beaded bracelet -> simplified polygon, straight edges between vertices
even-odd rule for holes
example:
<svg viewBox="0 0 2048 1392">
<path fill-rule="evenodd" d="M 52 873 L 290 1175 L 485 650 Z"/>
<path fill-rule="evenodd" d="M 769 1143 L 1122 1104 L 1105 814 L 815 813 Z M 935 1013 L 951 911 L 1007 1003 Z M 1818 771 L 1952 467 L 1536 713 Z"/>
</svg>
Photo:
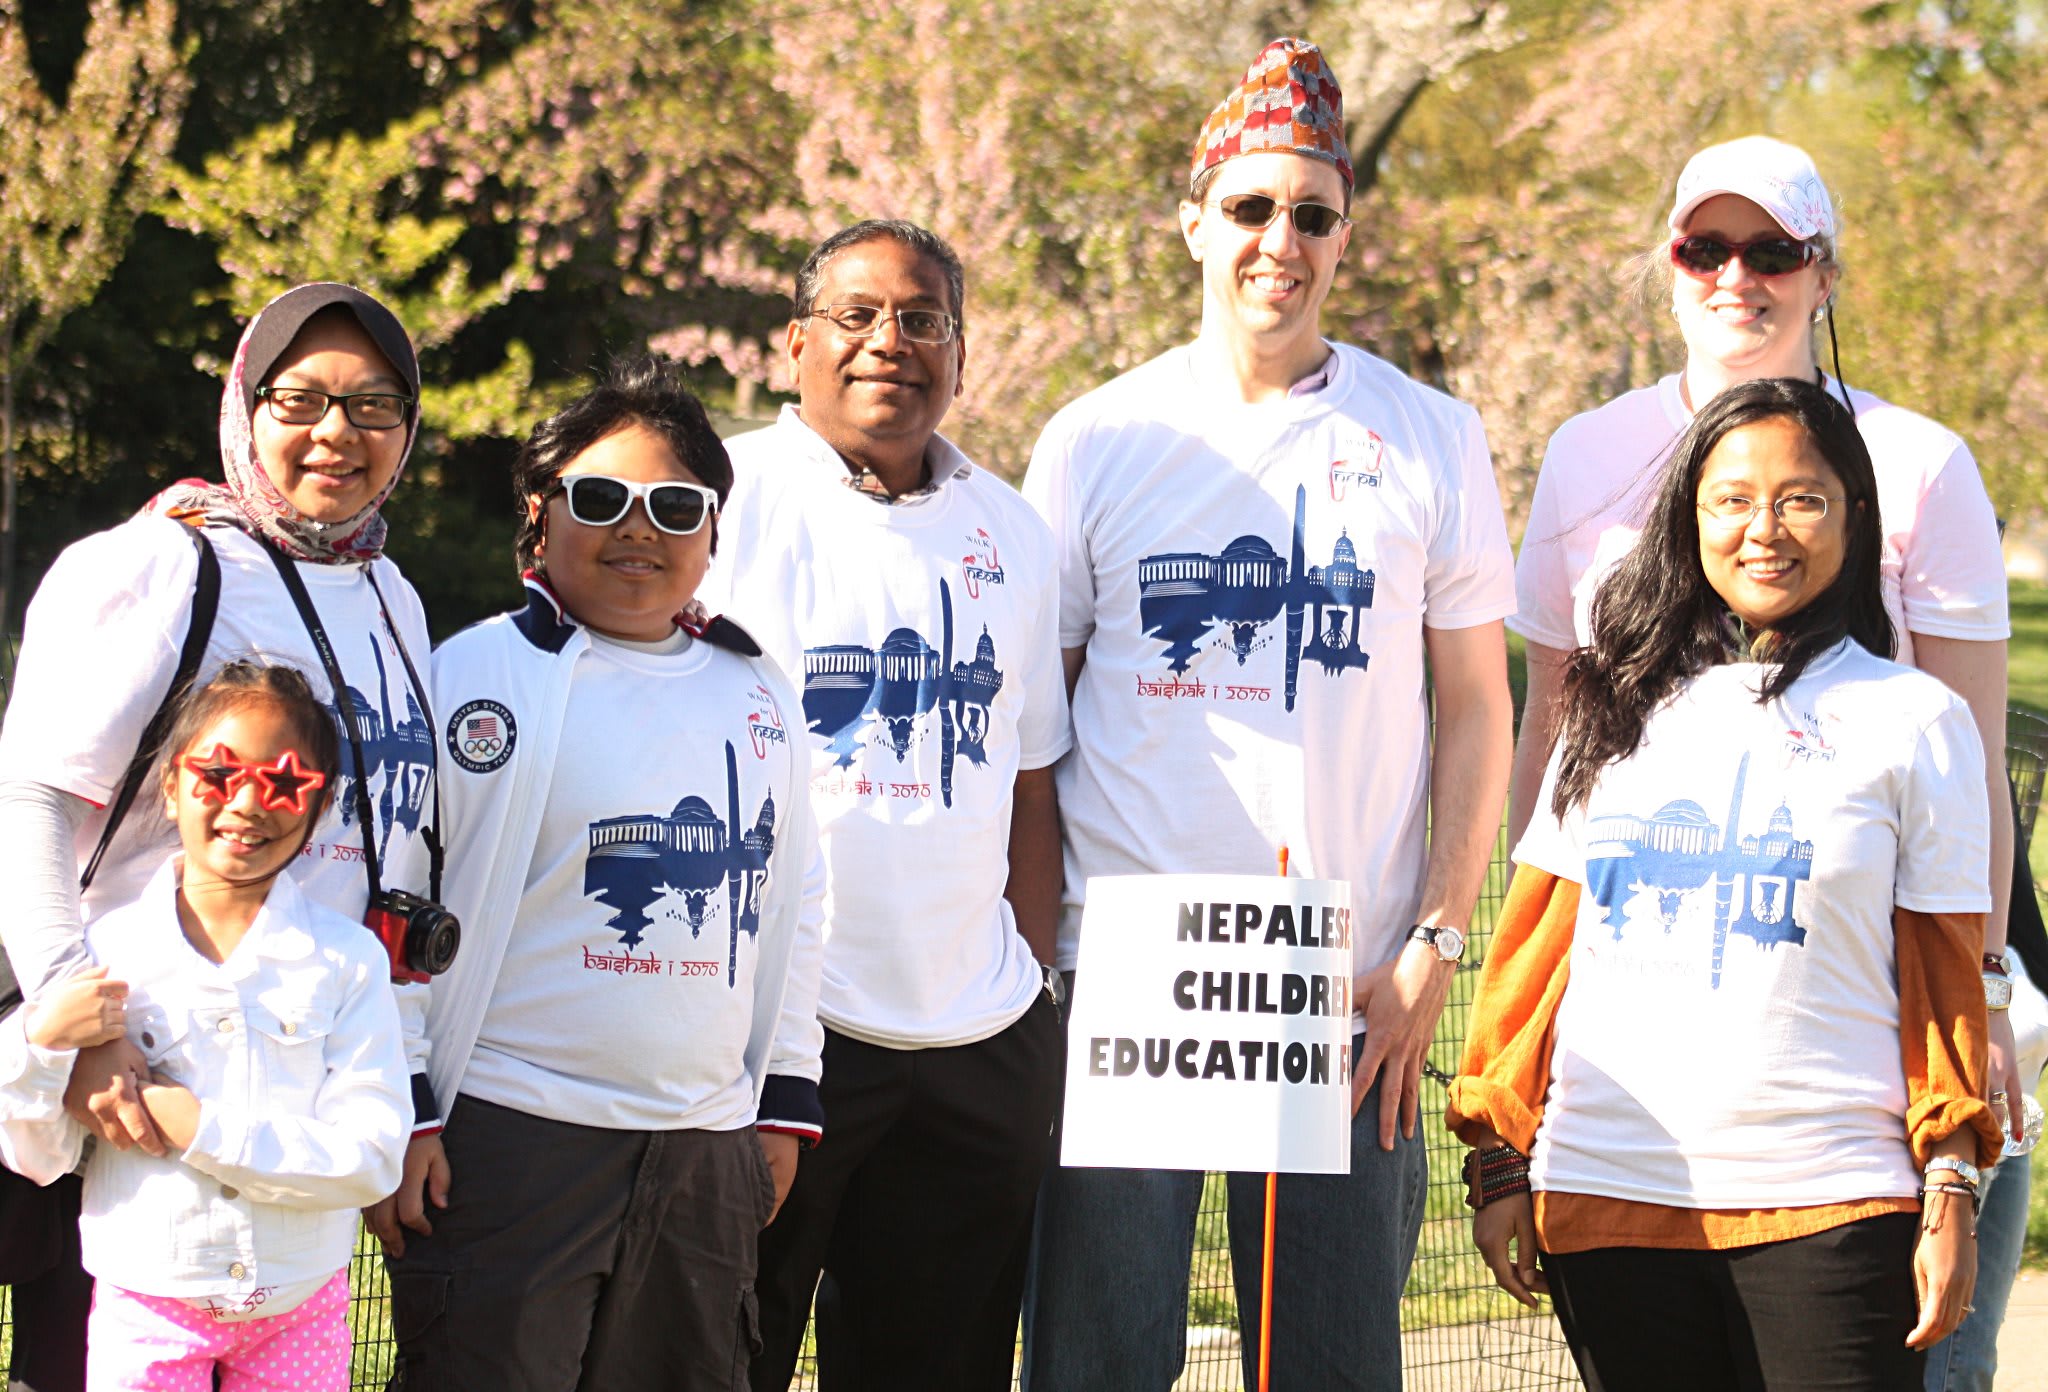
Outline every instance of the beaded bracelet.
<svg viewBox="0 0 2048 1392">
<path fill-rule="evenodd" d="M 1475 1210 L 1501 1199 L 1530 1191 L 1529 1162 L 1527 1157 L 1510 1145 L 1502 1144 L 1469 1152 L 1464 1163 L 1464 1176 L 1467 1187 L 1466 1204 Z"/>
<path fill-rule="evenodd" d="M 1981 1210 L 1981 1195 L 1975 1186 L 1959 1183 L 1931 1183 L 1923 1186 L 1920 1192 L 1923 1199 L 1930 1193 L 1942 1193 L 1969 1197 L 1974 1218 Z"/>
</svg>

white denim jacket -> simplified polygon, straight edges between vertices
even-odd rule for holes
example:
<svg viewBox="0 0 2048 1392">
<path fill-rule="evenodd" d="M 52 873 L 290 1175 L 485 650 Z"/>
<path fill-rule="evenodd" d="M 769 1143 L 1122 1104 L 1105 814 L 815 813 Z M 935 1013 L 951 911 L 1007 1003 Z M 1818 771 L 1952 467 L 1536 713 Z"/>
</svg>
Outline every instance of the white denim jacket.
<svg viewBox="0 0 2048 1392">
<path fill-rule="evenodd" d="M 195 1140 L 181 1157 L 96 1146 L 86 1168 L 81 1231 L 85 1269 L 128 1292 L 191 1299 L 223 1313 L 280 1313 L 347 1265 L 354 1247 L 358 1210 L 396 1189 L 412 1117 L 408 1072 L 388 961 L 367 928 L 308 901 L 290 876 L 280 876 L 247 934 L 225 963 L 211 964 L 185 941 L 176 913 L 177 861 L 160 869 L 138 901 L 106 913 L 85 930 L 92 958 L 130 986 L 126 1032 L 155 1070 L 186 1085 L 201 1101 Z M 63 1111 L 62 1096 L 75 1055 L 29 1044 L 21 1010 L 0 1025 L 0 1161 L 40 1184 L 52 1183 L 77 1165 L 87 1133 Z"/>
</svg>

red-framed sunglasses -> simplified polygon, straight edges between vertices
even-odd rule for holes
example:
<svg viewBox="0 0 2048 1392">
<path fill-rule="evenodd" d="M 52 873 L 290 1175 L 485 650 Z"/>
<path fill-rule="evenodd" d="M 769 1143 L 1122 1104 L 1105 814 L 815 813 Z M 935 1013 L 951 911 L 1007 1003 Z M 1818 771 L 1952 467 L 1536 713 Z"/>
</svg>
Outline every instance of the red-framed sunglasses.
<svg viewBox="0 0 2048 1392">
<path fill-rule="evenodd" d="M 1697 277 L 1706 278 L 1718 275 L 1730 260 L 1739 257 L 1751 272 L 1760 277 L 1769 278 L 1792 274 L 1819 259 L 1820 248 L 1812 242 L 1779 236 L 1762 238 L 1747 242 L 1735 242 L 1701 234 L 1676 237 L 1670 244 L 1669 253 L 1674 267 Z"/>
<path fill-rule="evenodd" d="M 261 807 L 302 817 L 308 811 L 308 794 L 326 785 L 326 774 L 301 768 L 299 753 L 293 749 L 284 750 L 273 764 L 257 764 L 241 759 L 231 748 L 217 742 L 206 754 L 186 754 L 179 762 L 195 777 L 194 794 L 204 802 L 228 804 L 244 784 L 254 781 Z"/>
</svg>

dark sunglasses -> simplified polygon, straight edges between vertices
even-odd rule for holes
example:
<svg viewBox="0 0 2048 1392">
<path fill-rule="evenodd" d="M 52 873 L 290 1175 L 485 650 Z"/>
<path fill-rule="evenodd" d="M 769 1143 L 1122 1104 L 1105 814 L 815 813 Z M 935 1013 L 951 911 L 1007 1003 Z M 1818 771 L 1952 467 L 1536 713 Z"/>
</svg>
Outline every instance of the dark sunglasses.
<svg viewBox="0 0 2048 1392">
<path fill-rule="evenodd" d="M 655 528 L 673 535 L 689 535 L 699 531 L 718 510 L 718 497 L 714 489 L 700 484 L 680 482 L 636 483 L 601 475 L 579 474 L 560 479 L 548 495 L 566 494 L 570 516 L 579 523 L 596 527 L 608 526 L 623 520 L 636 500 L 642 501 Z"/>
<path fill-rule="evenodd" d="M 1766 278 L 1787 275 L 1804 268 L 1818 259 L 1821 250 L 1814 243 L 1780 236 L 1763 238 L 1748 242 L 1732 242 L 1709 236 L 1696 234 L 1675 238 L 1669 246 L 1673 266 L 1694 276 L 1705 277 L 1718 275 L 1731 259 L 1739 257 L 1753 274 Z"/>
<path fill-rule="evenodd" d="M 1305 238 L 1322 239 L 1333 235 L 1350 220 L 1336 208 L 1313 202 L 1300 202 L 1284 205 L 1271 196 L 1256 194 L 1233 194 L 1221 198 L 1215 203 L 1225 219 L 1235 226 L 1248 230 L 1262 230 L 1270 226 L 1283 206 L 1287 209 L 1296 232 Z"/>
</svg>

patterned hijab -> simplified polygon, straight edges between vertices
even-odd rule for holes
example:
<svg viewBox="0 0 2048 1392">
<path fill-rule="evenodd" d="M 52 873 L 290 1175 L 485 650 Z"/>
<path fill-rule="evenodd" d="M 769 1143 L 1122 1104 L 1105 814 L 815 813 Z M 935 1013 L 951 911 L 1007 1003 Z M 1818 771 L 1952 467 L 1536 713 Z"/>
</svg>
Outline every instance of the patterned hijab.
<svg viewBox="0 0 2048 1392">
<path fill-rule="evenodd" d="M 260 462 L 253 443 L 253 417 L 258 405 L 257 390 L 266 382 L 302 328 L 316 313 L 333 306 L 343 306 L 366 332 L 414 397 L 420 392 L 420 373 L 411 342 L 393 312 L 365 292 L 347 285 L 323 282 L 299 286 L 274 299 L 250 321 L 237 347 L 221 400 L 220 437 L 225 484 L 185 479 L 155 496 L 143 511 L 234 526 L 268 540 L 294 560 L 331 564 L 367 561 L 381 554 L 387 527 L 378 512 L 402 474 L 419 429 L 419 412 L 413 411 L 397 469 L 378 496 L 352 518 L 325 524 L 306 517 L 283 496 Z"/>
</svg>

